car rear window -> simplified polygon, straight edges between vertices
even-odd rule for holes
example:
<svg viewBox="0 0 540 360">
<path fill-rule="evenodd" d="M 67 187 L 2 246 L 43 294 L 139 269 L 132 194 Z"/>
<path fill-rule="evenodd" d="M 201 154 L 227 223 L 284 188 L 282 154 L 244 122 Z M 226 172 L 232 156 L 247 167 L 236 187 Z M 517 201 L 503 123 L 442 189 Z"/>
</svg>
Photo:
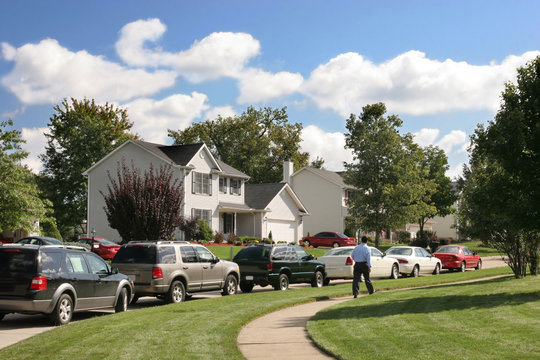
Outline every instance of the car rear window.
<svg viewBox="0 0 540 360">
<path fill-rule="evenodd" d="M 15 273 L 35 273 L 37 264 L 36 259 L 36 251 L 27 249 L 4 248 L 5 249 L 0 249 L 0 274 Z"/>
<path fill-rule="evenodd" d="M 129 245 L 127 246 L 122 246 L 117 253 L 113 259 L 111 263 L 134 263 L 153 264 L 157 264 L 156 260 L 157 256 L 156 251 L 156 245 Z"/>
<path fill-rule="evenodd" d="M 388 249 L 386 253 L 390 255 L 403 255 L 407 256 L 412 255 L 412 249 L 410 248 L 406 248 L 394 247 L 396 248 L 392 248 Z"/>
<path fill-rule="evenodd" d="M 243 249 L 235 256 L 234 261 L 238 260 L 247 259 L 267 260 L 269 258 L 270 250 L 268 247 L 258 246 L 254 246 L 250 247 L 247 247 Z"/>
<path fill-rule="evenodd" d="M 442 253 L 457 254 L 459 253 L 459 248 L 456 246 L 444 246 L 435 251 L 438 253 Z"/>
</svg>

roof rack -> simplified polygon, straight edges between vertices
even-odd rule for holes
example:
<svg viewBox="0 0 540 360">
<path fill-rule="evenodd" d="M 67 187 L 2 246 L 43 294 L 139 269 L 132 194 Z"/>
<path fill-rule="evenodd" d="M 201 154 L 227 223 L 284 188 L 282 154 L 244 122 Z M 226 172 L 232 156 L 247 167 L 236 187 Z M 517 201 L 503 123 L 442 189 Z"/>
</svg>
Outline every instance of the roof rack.
<svg viewBox="0 0 540 360">
<path fill-rule="evenodd" d="M 38 247 L 43 248 L 61 248 L 74 250 L 91 251 L 86 248 L 81 246 L 71 245 L 65 245 L 59 244 L 61 245 L 53 244 L 50 244 L 46 245 L 41 245 Z"/>
<path fill-rule="evenodd" d="M 142 243 L 168 244 L 190 244 L 188 241 L 172 240 L 134 240 L 133 241 L 129 241 L 128 244 L 135 243 Z"/>
</svg>

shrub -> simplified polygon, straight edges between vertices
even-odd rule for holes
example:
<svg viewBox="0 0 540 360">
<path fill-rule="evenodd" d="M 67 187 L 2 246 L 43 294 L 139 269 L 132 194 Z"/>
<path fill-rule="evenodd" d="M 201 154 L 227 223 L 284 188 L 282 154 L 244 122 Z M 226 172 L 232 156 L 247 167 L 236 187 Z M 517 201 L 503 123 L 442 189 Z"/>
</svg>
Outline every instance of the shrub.
<svg viewBox="0 0 540 360">
<path fill-rule="evenodd" d="M 227 243 L 230 244 L 236 244 L 237 241 L 239 241 L 239 237 L 235 234 L 233 233 L 229 233 L 228 236 Z"/>
<path fill-rule="evenodd" d="M 214 235 L 214 242 L 219 244 L 220 243 L 224 243 L 225 241 L 225 235 L 221 232 L 216 231 Z"/>
<path fill-rule="evenodd" d="M 272 230 L 271 232 L 270 230 L 268 237 L 269 240 L 273 240 Z"/>
<path fill-rule="evenodd" d="M 197 239 L 200 240 L 204 240 L 208 242 L 212 240 L 213 239 L 213 235 L 212 230 L 206 221 L 202 219 L 198 221 L 198 226 L 199 230 L 197 234 Z"/>
<path fill-rule="evenodd" d="M 399 243 L 403 243 L 406 244 L 410 243 L 411 239 L 411 234 L 407 231 L 396 231 L 396 236 L 398 240 Z"/>
<path fill-rule="evenodd" d="M 254 243 L 258 243 L 262 240 L 260 238 L 252 236 L 242 236 L 238 238 L 242 244 Z"/>
<path fill-rule="evenodd" d="M 425 248 L 427 248 L 430 243 L 434 241 L 437 241 L 437 237 L 435 236 L 435 232 L 428 231 L 424 231 L 422 236 L 420 236 L 420 232 L 418 230 L 416 239 L 412 242 L 411 246 L 417 246 Z"/>
</svg>

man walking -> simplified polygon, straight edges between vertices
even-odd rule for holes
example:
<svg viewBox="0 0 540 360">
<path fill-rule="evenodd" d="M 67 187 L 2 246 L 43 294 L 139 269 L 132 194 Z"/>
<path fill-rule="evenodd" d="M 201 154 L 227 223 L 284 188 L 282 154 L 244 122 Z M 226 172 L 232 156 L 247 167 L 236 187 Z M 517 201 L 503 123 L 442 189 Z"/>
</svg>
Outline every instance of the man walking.
<svg viewBox="0 0 540 360">
<path fill-rule="evenodd" d="M 370 279 L 371 265 L 371 254 L 370 250 L 367 245 L 368 239 L 365 235 L 361 239 L 361 243 L 355 247 L 352 253 L 352 257 L 355 262 L 354 268 L 352 289 L 354 298 L 357 298 L 359 291 L 359 284 L 361 279 L 361 275 L 363 275 L 365 284 L 370 295 L 374 293 L 373 286 Z"/>
</svg>

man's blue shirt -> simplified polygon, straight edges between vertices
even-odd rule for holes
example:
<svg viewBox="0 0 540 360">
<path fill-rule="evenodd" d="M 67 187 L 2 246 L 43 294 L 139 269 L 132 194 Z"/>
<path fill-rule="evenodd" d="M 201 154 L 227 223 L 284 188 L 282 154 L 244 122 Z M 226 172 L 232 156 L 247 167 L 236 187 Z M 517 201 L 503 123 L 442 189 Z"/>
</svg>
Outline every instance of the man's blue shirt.
<svg viewBox="0 0 540 360">
<path fill-rule="evenodd" d="M 351 256 L 355 262 L 366 262 L 369 267 L 371 267 L 371 254 L 370 250 L 366 244 L 365 243 L 361 243 L 355 247 L 353 251 Z"/>
</svg>

